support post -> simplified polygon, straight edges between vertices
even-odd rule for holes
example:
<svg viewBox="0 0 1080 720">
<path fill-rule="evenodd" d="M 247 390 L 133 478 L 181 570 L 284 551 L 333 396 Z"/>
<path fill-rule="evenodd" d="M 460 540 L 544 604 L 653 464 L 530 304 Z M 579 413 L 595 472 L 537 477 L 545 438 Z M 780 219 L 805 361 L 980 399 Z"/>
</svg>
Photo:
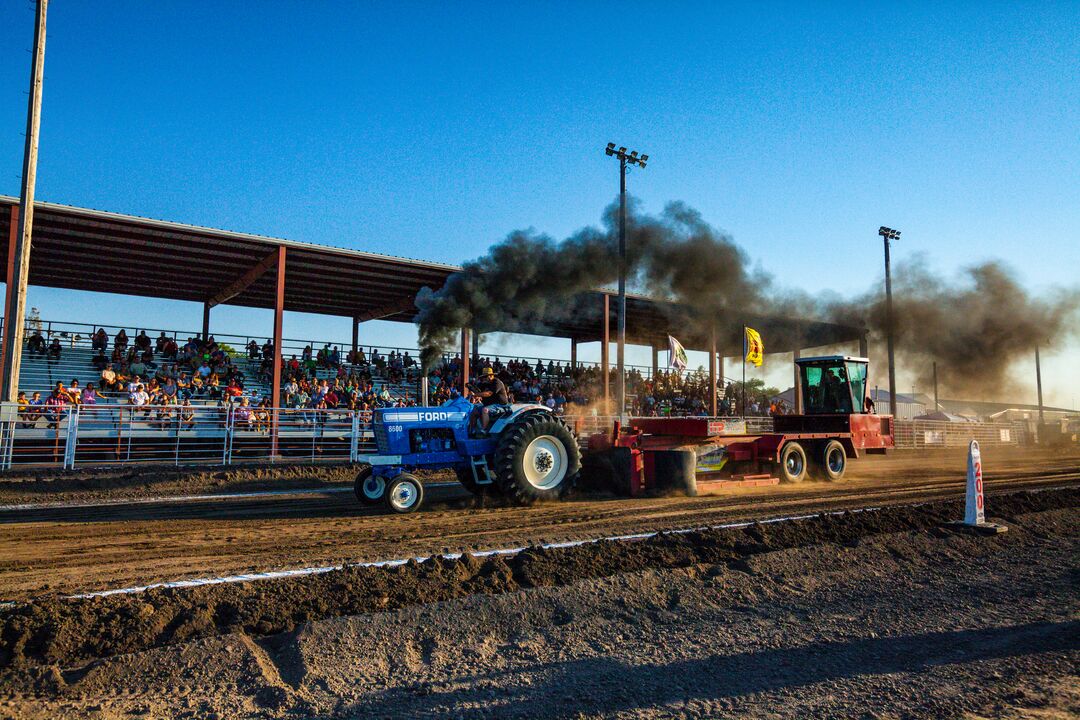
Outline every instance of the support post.
<svg viewBox="0 0 1080 720">
<path fill-rule="evenodd" d="M 5 301 L 4 308 L 6 309 L 11 307 L 15 290 L 13 277 L 15 273 L 16 263 L 15 251 L 19 230 L 19 208 L 16 204 L 10 207 L 9 228 L 8 251 L 5 281 L 6 285 Z M 0 377 L 3 373 L 4 361 L 4 353 L 0 351 Z M 6 319 L 5 317 L 4 342 L 6 342 Z"/>
<path fill-rule="evenodd" d="M 795 414 L 803 415 L 803 400 L 799 365 L 795 362 L 801 357 L 801 349 L 797 348 L 793 352 L 793 402 L 794 406 L 793 410 Z M 856 412 L 861 412 L 863 407 L 859 407 Z M 863 403 L 865 399 L 861 398 L 857 401 Z"/>
<path fill-rule="evenodd" d="M 205 301 L 203 305 L 202 326 L 202 340 L 205 342 L 209 337 L 210 315 L 211 305 Z"/>
<path fill-rule="evenodd" d="M 577 369 L 577 338 L 571 338 L 570 362 L 572 371 Z"/>
<path fill-rule="evenodd" d="M 352 337 L 351 348 L 354 358 L 359 348 L 359 319 L 355 315 L 352 319 Z"/>
<path fill-rule="evenodd" d="M 468 397 L 468 390 L 466 386 L 469 381 L 470 371 L 469 353 L 470 347 L 470 339 L 469 341 L 470 332 L 468 328 L 462 328 L 461 333 L 461 380 L 460 391 L 463 397 Z"/>
<path fill-rule="evenodd" d="M 603 388 L 603 405 L 605 414 L 610 413 L 610 384 L 609 361 L 610 326 L 610 296 L 605 293 L 603 297 L 603 310 L 601 356 L 601 365 Z"/>
<path fill-rule="evenodd" d="M 278 454 L 278 445 L 280 422 L 279 408 L 281 403 L 282 363 L 282 325 L 284 305 L 286 269 L 286 246 L 278 246 L 274 324 L 273 329 L 273 350 L 272 379 L 270 391 L 273 410 L 271 433 L 271 456 L 275 458 Z"/>
<path fill-rule="evenodd" d="M 863 332 L 859 340 L 859 356 L 863 358 L 869 358 L 868 349 L 868 337 L 866 332 Z"/>
<path fill-rule="evenodd" d="M 652 364 L 651 368 L 652 374 L 652 378 L 654 381 L 658 374 L 659 364 L 659 348 L 653 343 L 652 348 Z"/>
<path fill-rule="evenodd" d="M 479 358 L 479 346 L 480 332 L 473 330 L 471 333 L 471 342 L 472 362 L 478 366 L 480 361 Z"/>
<path fill-rule="evenodd" d="M 709 390 L 710 410 L 710 417 L 716 417 L 718 413 L 717 369 L 717 359 L 716 330 L 713 328 L 710 339 L 709 364 L 709 368 L 710 386 Z M 654 348 L 654 367 L 656 360 L 656 353 Z"/>
<path fill-rule="evenodd" d="M 23 340 L 26 297 L 32 241 L 33 218 L 43 81 L 43 72 L 46 36 L 46 19 L 48 0 L 37 0 L 27 116 L 20 198 L 20 230 L 15 242 L 14 259 L 17 267 L 8 286 L 8 302 L 4 309 L 3 344 L 3 377 L 0 399 L 12 402 L 17 400 Z"/>
</svg>

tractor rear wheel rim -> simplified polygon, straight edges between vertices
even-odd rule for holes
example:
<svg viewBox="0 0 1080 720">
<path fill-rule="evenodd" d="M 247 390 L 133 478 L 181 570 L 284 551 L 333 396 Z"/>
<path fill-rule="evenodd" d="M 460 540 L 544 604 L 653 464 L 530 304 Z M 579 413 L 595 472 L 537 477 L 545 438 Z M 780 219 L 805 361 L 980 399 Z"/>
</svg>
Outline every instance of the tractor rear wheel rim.
<svg viewBox="0 0 1080 720">
<path fill-rule="evenodd" d="M 406 509 L 411 507 L 415 504 L 418 494 L 414 485 L 410 482 L 401 482 L 396 485 L 393 490 L 391 496 L 391 501 L 398 509 Z"/>
<path fill-rule="evenodd" d="M 522 459 L 524 474 L 530 485 L 540 490 L 548 490 L 559 486 L 562 482 L 566 475 L 568 464 L 567 452 L 561 440 L 551 435 L 542 435 L 535 438 L 527 445 Z"/>
</svg>

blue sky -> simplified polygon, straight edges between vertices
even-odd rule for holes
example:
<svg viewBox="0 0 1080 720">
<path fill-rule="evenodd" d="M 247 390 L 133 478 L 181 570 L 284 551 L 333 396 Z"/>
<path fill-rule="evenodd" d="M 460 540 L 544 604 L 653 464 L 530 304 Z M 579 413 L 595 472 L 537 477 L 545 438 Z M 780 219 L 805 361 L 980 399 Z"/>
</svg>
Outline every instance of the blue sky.
<svg viewBox="0 0 1080 720">
<path fill-rule="evenodd" d="M 902 229 L 897 259 L 923 252 L 946 273 L 986 258 L 1002 258 L 1031 288 L 1077 283 L 1080 245 L 1080 4 L 1063 3 L 766 3 L 748 7 L 714 3 L 561 3 L 97 2 L 51 1 L 37 198 L 138 215 L 456 263 L 478 255 L 512 229 L 531 227 L 560 237 L 597 220 L 616 192 L 616 167 L 601 151 L 609 139 L 651 154 L 650 167 L 630 178 L 631 190 L 651 212 L 676 199 L 692 204 L 786 285 L 856 294 L 881 281 L 880 224 Z M 11 0 L 0 7 L 0 193 L 18 195 L 33 16 L 28 0 Z M 46 317 L 198 327 L 198 306 L 35 289 L 30 298 Z M 1051 355 L 1044 370 L 1049 401 L 1068 405 L 1080 394 L 1075 345 Z M 270 313 L 224 308 L 214 314 L 214 327 L 223 332 L 270 332 Z M 348 338 L 348 320 L 288 315 L 285 335 Z M 377 342 L 411 344 L 411 329 L 373 324 L 364 335 Z"/>
</svg>

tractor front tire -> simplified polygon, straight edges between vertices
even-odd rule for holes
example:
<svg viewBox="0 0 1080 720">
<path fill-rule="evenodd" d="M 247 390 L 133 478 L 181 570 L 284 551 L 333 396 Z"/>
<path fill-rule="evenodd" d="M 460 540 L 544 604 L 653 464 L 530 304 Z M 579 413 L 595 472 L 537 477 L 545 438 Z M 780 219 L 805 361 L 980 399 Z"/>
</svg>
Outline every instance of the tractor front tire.
<svg viewBox="0 0 1080 720">
<path fill-rule="evenodd" d="M 408 473 L 400 473 L 387 484 L 385 494 L 385 501 L 388 509 L 392 512 L 400 514 L 406 514 L 414 512 L 422 505 L 424 493 L 422 483 L 414 476 Z"/>
<path fill-rule="evenodd" d="M 580 452 L 575 436 L 561 419 L 547 413 L 533 413 L 516 419 L 502 431 L 495 455 L 496 482 L 503 493 L 516 504 L 527 505 L 543 500 L 557 500 L 567 494 L 576 484 L 580 472 L 581 460 Z"/>
<path fill-rule="evenodd" d="M 372 506 L 382 502 L 386 489 L 386 480 L 381 476 L 376 476 L 371 465 L 361 465 L 354 482 L 354 493 L 361 504 Z"/>
</svg>

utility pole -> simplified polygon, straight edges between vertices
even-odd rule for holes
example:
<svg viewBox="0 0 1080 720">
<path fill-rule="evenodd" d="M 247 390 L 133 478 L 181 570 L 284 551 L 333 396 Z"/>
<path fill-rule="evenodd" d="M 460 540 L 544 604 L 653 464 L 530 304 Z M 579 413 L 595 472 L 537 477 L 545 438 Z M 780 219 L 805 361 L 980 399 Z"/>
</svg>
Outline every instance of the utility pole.
<svg viewBox="0 0 1080 720">
<path fill-rule="evenodd" d="M 628 165 L 637 165 L 644 169 L 648 160 L 648 155 L 639 155 L 637 151 L 631 151 L 628 155 L 626 147 L 619 147 L 616 151 L 614 143 L 608 143 L 605 151 L 606 155 L 618 157 L 620 166 L 620 205 L 618 250 L 619 254 L 618 298 L 617 315 L 617 364 L 616 405 L 620 419 L 626 418 L 625 392 L 625 343 L 626 321 L 626 274 L 627 270 L 626 253 L 626 174 Z"/>
<path fill-rule="evenodd" d="M 16 264 L 5 302 L 5 320 L 3 328 L 3 379 L 0 399 L 10 402 L 17 400 L 24 330 L 25 306 L 32 238 L 34 199 L 38 153 L 46 30 L 46 17 L 48 0 L 37 0 L 26 131 L 21 189 L 19 218 L 21 226 L 15 242 L 13 257 Z"/>
<path fill-rule="evenodd" d="M 894 352 L 894 323 L 892 297 L 890 259 L 890 241 L 899 239 L 901 232 L 887 227 L 881 226 L 878 234 L 883 237 L 884 243 L 885 276 L 886 286 L 886 321 L 889 389 L 890 395 L 890 414 L 896 417 L 896 390 Z"/>
<path fill-rule="evenodd" d="M 936 361 L 933 364 L 933 376 L 934 398 L 934 411 L 936 412 L 940 409 L 938 395 L 938 385 L 937 366 Z"/>
<path fill-rule="evenodd" d="M 1042 391 L 1041 368 L 1039 345 L 1036 345 L 1035 350 L 1036 369 L 1037 389 L 1039 420 L 1039 424 L 1041 427 L 1044 423 L 1043 392 Z"/>
</svg>

